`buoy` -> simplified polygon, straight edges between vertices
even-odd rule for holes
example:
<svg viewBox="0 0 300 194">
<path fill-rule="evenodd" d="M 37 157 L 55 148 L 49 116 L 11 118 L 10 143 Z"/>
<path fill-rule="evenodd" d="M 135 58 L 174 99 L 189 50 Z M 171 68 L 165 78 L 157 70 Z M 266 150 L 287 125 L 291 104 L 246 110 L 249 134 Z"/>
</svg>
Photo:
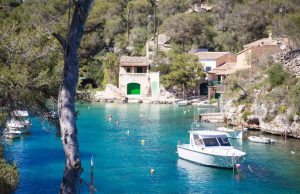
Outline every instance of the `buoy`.
<svg viewBox="0 0 300 194">
<path fill-rule="evenodd" d="M 190 112 L 190 110 L 187 111 Z"/>
<path fill-rule="evenodd" d="M 184 114 L 186 114 L 186 111 L 184 111 Z"/>
<path fill-rule="evenodd" d="M 119 125 L 119 121 L 116 121 L 116 124 Z"/>
<path fill-rule="evenodd" d="M 140 117 L 143 117 L 143 114 L 140 114 Z"/>
<path fill-rule="evenodd" d="M 242 166 L 240 164 L 236 164 L 236 168 L 238 169 Z"/>
<path fill-rule="evenodd" d="M 143 146 L 145 141 L 143 139 L 142 141 L 141 139 L 141 143 Z"/>
<path fill-rule="evenodd" d="M 155 172 L 153 168 L 151 170 L 150 168 L 150 173 L 153 174 L 155 173 L 153 172 Z"/>
<path fill-rule="evenodd" d="M 130 132 L 130 131 L 128 129 L 127 134 L 128 136 Z"/>
<path fill-rule="evenodd" d="M 291 151 L 291 154 L 295 154 L 295 151 Z"/>
</svg>

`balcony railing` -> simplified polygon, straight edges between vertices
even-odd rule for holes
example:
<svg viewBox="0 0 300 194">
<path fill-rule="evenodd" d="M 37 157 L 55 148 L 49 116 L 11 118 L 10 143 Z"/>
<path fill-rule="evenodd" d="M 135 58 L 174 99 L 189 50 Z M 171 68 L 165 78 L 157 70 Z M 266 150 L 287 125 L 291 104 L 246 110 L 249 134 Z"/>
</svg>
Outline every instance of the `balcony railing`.
<svg viewBox="0 0 300 194">
<path fill-rule="evenodd" d="M 222 85 L 222 82 L 220 81 L 209 81 L 209 86 L 213 86 Z"/>
<path fill-rule="evenodd" d="M 120 75 L 119 73 L 120 77 L 146 77 L 150 74 L 146 73 L 120 73 Z"/>
</svg>

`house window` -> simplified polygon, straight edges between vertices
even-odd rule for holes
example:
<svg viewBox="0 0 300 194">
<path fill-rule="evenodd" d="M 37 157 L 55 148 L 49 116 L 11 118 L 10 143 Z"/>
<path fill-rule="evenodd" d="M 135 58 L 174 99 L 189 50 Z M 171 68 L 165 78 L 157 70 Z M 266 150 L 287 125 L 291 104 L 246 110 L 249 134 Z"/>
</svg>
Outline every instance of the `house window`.
<svg viewBox="0 0 300 194">
<path fill-rule="evenodd" d="M 137 73 L 143 73 L 143 67 L 137 67 Z"/>
<path fill-rule="evenodd" d="M 131 68 L 129 67 L 127 67 L 126 70 L 127 73 L 130 73 L 131 72 Z"/>
<path fill-rule="evenodd" d="M 211 71 L 211 67 L 210 66 L 206 66 L 208 67 L 205 67 L 205 72 L 207 72 Z"/>
</svg>

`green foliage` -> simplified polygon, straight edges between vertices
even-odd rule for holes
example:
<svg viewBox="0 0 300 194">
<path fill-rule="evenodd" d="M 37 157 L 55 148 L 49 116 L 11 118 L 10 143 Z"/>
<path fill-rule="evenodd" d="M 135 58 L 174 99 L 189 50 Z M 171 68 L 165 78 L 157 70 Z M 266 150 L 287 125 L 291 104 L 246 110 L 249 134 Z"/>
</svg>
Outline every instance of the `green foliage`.
<svg viewBox="0 0 300 194">
<path fill-rule="evenodd" d="M 298 6 L 298 10 L 293 13 L 291 13 L 275 16 L 277 17 L 274 17 L 272 26 L 270 28 L 277 34 L 282 36 L 286 36 L 290 38 L 291 42 L 289 46 L 293 48 L 299 48 L 300 46 L 300 31 L 299 27 L 300 23 L 300 10 Z"/>
<path fill-rule="evenodd" d="M 182 13 L 186 11 L 188 9 L 189 5 L 188 6 L 188 1 L 184 0 L 179 1 L 175 0 L 163 0 L 158 3 L 158 13 L 160 17 L 160 18 L 164 19 L 170 16 L 174 15 L 178 13 Z"/>
<path fill-rule="evenodd" d="M 282 66 L 283 65 L 277 64 L 273 64 L 267 71 L 268 77 L 268 81 L 272 88 L 277 86 L 283 84 L 284 82 L 287 78 L 287 74 L 284 70 Z"/>
<path fill-rule="evenodd" d="M 203 24 L 202 17 L 198 14 L 193 13 L 189 14 L 181 13 L 179 13 L 166 19 L 163 24 L 163 27 L 166 33 L 176 42 L 184 45 L 191 42 L 193 39 L 201 34 L 203 28 Z"/>
<path fill-rule="evenodd" d="M 213 97 L 214 98 L 209 99 L 209 104 L 213 104 L 218 102 L 218 99 L 217 99 Z"/>
<path fill-rule="evenodd" d="M 297 114 L 299 114 L 300 112 L 300 81 L 298 81 L 298 83 L 292 87 L 291 94 L 291 99 L 294 106 L 294 108 Z"/>
<path fill-rule="evenodd" d="M 278 112 L 281 114 L 285 114 L 288 108 L 286 105 L 280 105 L 278 108 Z"/>
<path fill-rule="evenodd" d="M 180 54 L 176 53 L 178 54 L 172 54 L 170 57 L 170 73 L 162 76 L 162 83 L 168 88 L 174 87 L 174 86 L 178 88 L 183 88 L 184 85 L 185 87 L 186 88 L 195 87 L 196 83 L 197 80 L 201 78 L 205 77 L 205 73 L 203 71 L 203 67 L 196 56 L 189 54 Z"/>
<path fill-rule="evenodd" d="M 13 193 L 13 192 L 16 188 L 19 182 L 19 174 L 16 166 L 8 164 L 4 159 L 0 159 L 0 193 L 6 194 Z"/>
<path fill-rule="evenodd" d="M 6 123 L 6 119 L 8 115 L 7 112 L 1 112 L 0 110 L 0 127 L 4 127 Z M 1 155 L 1 150 L 0 149 L 0 153 Z M 0 157 L 1 159 L 1 156 Z"/>
<path fill-rule="evenodd" d="M 105 85 L 108 84 L 112 84 L 116 86 L 118 86 L 118 82 L 119 66 L 119 59 L 117 55 L 113 53 L 107 53 L 102 59 L 104 67 L 104 78 L 102 84 L 103 87 L 107 86 Z"/>
<path fill-rule="evenodd" d="M 251 113 L 250 111 L 244 111 L 242 115 L 243 120 L 246 121 L 247 121 L 248 117 L 252 114 Z"/>
</svg>

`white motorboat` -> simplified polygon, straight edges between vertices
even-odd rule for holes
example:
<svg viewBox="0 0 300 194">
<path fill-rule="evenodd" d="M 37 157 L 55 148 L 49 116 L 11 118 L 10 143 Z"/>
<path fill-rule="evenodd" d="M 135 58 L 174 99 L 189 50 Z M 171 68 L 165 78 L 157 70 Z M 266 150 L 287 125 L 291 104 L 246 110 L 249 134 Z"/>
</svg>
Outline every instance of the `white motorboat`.
<svg viewBox="0 0 300 194">
<path fill-rule="evenodd" d="M 24 121 L 20 121 L 12 119 L 13 120 L 9 120 L 6 124 L 6 128 L 10 130 L 17 130 L 21 132 L 22 133 L 29 133 L 30 128 L 30 124 L 28 122 Z"/>
<path fill-rule="evenodd" d="M 228 137 L 236 139 L 242 139 L 243 137 L 243 130 L 230 129 L 230 128 L 223 127 L 219 127 L 215 130 L 227 133 L 229 135 Z"/>
<path fill-rule="evenodd" d="M 31 123 L 28 118 L 29 117 L 29 113 L 26 111 L 16 110 L 11 113 L 12 117 L 12 119 L 8 121 L 7 120 L 6 126 L 7 130 L 16 131 L 18 131 L 22 133 L 28 133 L 30 129 Z"/>
<path fill-rule="evenodd" d="M 8 138 L 9 139 L 13 139 L 20 138 L 22 134 L 22 132 L 18 130 L 6 129 L 4 131 L 4 137 Z"/>
<path fill-rule="evenodd" d="M 190 131 L 190 143 L 188 144 L 177 145 L 177 151 L 180 158 L 194 162 L 200 164 L 210 166 L 228 168 L 232 168 L 242 160 L 246 153 L 236 149 L 232 147 L 228 139 L 227 134 L 223 132 L 211 131 L 207 131 L 201 130 L 203 131 Z"/>
<path fill-rule="evenodd" d="M 275 143 L 275 140 L 270 138 L 262 137 L 254 136 L 250 136 L 248 137 L 249 141 L 256 143 L 261 143 L 268 144 Z"/>
</svg>

